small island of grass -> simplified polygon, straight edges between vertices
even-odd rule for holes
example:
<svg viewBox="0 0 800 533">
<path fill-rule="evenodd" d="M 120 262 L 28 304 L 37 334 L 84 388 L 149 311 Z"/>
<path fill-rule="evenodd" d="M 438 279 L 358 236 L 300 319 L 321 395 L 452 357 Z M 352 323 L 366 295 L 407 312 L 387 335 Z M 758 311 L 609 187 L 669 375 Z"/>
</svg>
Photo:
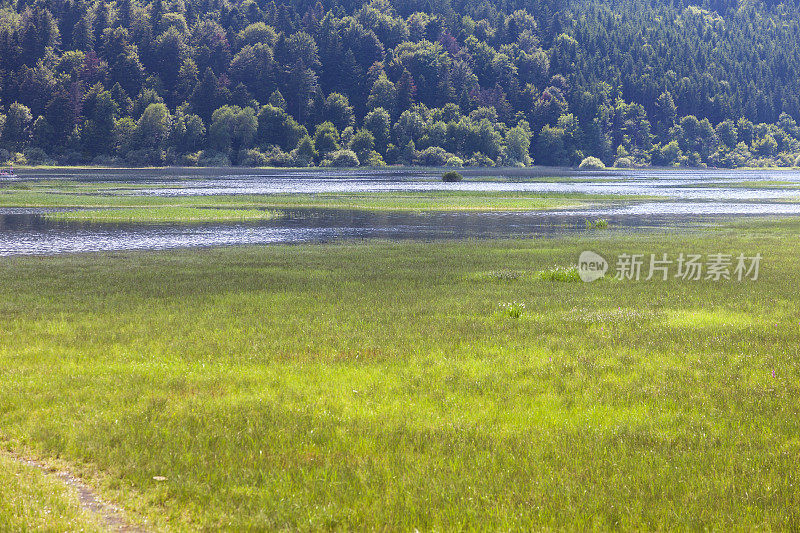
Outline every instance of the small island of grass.
<svg viewBox="0 0 800 533">
<path fill-rule="evenodd" d="M 283 216 L 281 212 L 273 210 L 255 209 L 240 209 L 206 208 L 174 206 L 154 206 L 150 207 L 128 208 L 86 209 L 48 213 L 44 215 L 45 219 L 56 221 L 71 221 L 95 223 L 143 223 L 147 224 L 166 223 L 195 223 L 218 222 L 254 221 L 274 219 Z"/>
</svg>

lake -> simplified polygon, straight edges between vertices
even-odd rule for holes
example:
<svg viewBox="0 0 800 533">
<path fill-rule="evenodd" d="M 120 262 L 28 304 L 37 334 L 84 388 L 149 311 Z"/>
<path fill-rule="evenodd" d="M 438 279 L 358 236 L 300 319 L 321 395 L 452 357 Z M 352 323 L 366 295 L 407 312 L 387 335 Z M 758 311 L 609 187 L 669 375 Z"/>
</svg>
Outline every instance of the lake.
<svg viewBox="0 0 800 533">
<path fill-rule="evenodd" d="M 408 169 L 369 170 L 291 169 L 64 169 L 20 171 L 17 183 L 35 183 L 48 180 L 65 180 L 111 184 L 103 193 L 114 194 L 116 184 L 120 194 L 150 196 L 270 195 L 291 193 L 328 194 L 451 191 L 604 195 L 613 195 L 620 200 L 604 200 L 584 207 L 544 211 L 434 212 L 319 209 L 289 209 L 278 219 L 255 222 L 195 224 L 106 224 L 50 221 L 43 218 L 44 209 L 8 207 L 0 209 L 0 255 L 43 254 L 113 250 L 156 249 L 197 246 L 321 242 L 364 239 L 443 239 L 540 237 L 600 230 L 587 230 L 586 220 L 608 219 L 612 230 L 644 231 L 667 227 L 682 230 L 713 225 L 724 217 L 800 216 L 800 171 L 780 170 L 725 171 L 715 170 L 659 170 L 645 169 L 586 172 L 542 168 L 522 169 L 464 169 L 465 181 L 445 184 L 439 180 L 440 171 Z"/>
</svg>

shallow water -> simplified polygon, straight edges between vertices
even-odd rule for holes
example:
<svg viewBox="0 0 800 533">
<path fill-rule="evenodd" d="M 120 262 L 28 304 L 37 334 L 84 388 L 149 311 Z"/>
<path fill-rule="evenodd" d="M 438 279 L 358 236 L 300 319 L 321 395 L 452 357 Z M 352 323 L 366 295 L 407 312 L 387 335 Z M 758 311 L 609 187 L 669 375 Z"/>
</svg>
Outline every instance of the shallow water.
<svg viewBox="0 0 800 533">
<path fill-rule="evenodd" d="M 441 183 L 438 171 L 412 170 L 371 170 L 337 171 L 315 169 L 254 171 L 246 169 L 84 170 L 20 172 L 20 179 L 68 179 L 119 183 L 125 194 L 171 196 L 232 194 L 331 193 L 456 190 L 467 191 L 579 193 L 594 195 L 619 195 L 620 202 L 603 202 L 589 207 L 538 212 L 385 212 L 313 209 L 291 210 L 285 218 L 259 222 L 191 225 L 97 224 L 47 221 L 40 216 L 42 209 L 0 209 L 0 255 L 41 254 L 110 250 L 155 249 L 198 246 L 280 243 L 323 242 L 346 239 L 446 239 L 548 236 L 567 233 L 586 232 L 586 220 L 607 219 L 613 229 L 643 230 L 661 227 L 681 229 L 714 224 L 723 218 L 750 216 L 799 216 L 800 208 L 800 171 L 742 171 L 638 170 L 607 172 L 579 172 L 536 168 L 464 170 L 465 181 L 453 184 Z M 727 184 L 742 182 L 790 182 L 790 188 L 765 186 L 732 187 Z M 647 196 L 651 199 L 635 199 L 630 196 Z"/>
<path fill-rule="evenodd" d="M 378 239 L 396 240 L 409 239 L 435 240 L 444 239 L 529 237 L 542 237 L 573 233 L 599 232 L 604 230 L 587 229 L 584 217 L 567 213 L 553 214 L 542 212 L 444 212 L 424 213 L 309 209 L 288 211 L 289 216 L 283 219 L 242 223 L 178 225 L 101 224 L 50 222 L 36 214 L 0 214 L 0 255 L 34 255 L 111 250 L 158 249 L 199 246 L 325 242 L 337 240 Z M 706 223 L 700 218 L 684 219 L 668 216 L 613 215 L 606 217 L 613 229 L 641 230 L 666 226 L 685 227 Z"/>
<path fill-rule="evenodd" d="M 800 171 L 786 170 L 663 170 L 643 169 L 612 171 L 573 171 L 561 169 L 468 169 L 463 171 L 466 180 L 458 183 L 443 183 L 439 171 L 398 169 L 382 170 L 276 169 L 255 171 L 251 169 L 138 169 L 75 171 L 40 171 L 21 174 L 21 178 L 71 179 L 118 182 L 127 186 L 137 185 L 137 194 L 161 196 L 185 196 L 243 194 L 397 192 L 451 191 L 572 193 L 631 196 L 652 196 L 685 200 L 730 201 L 800 200 Z M 795 188 L 761 187 L 726 187 L 725 183 L 782 181 L 792 183 Z"/>
</svg>

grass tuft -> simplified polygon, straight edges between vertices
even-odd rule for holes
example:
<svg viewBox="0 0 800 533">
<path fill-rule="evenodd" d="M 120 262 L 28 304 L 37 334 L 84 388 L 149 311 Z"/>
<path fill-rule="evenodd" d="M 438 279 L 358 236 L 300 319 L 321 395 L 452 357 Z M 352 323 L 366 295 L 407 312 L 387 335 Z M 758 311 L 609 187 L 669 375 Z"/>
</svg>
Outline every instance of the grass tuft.
<svg viewBox="0 0 800 533">
<path fill-rule="evenodd" d="M 572 265 L 567 267 L 559 266 L 544 270 L 540 270 L 536 274 L 537 279 L 544 281 L 571 282 L 580 282 L 581 280 L 577 266 Z"/>
<path fill-rule="evenodd" d="M 517 319 L 521 317 L 525 310 L 525 303 L 521 302 L 513 301 L 514 302 L 502 303 L 500 304 L 500 308 L 503 309 L 508 316 L 514 319 Z"/>
</svg>

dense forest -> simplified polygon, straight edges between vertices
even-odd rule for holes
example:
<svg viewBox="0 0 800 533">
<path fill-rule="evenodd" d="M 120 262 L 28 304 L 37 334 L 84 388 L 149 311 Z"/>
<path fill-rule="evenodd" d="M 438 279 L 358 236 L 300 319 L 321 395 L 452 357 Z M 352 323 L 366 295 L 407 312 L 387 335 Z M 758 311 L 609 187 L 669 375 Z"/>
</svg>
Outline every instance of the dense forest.
<svg viewBox="0 0 800 533">
<path fill-rule="evenodd" d="M 800 166 L 800 4 L 745 0 L 591 0 L 583 2 L 564 0 L 319 0 L 16 0 L 0 0 L 0 163 L 144 165 L 371 166 L 394 164 L 437 166 L 599 165 L 632 166 Z"/>
</svg>

